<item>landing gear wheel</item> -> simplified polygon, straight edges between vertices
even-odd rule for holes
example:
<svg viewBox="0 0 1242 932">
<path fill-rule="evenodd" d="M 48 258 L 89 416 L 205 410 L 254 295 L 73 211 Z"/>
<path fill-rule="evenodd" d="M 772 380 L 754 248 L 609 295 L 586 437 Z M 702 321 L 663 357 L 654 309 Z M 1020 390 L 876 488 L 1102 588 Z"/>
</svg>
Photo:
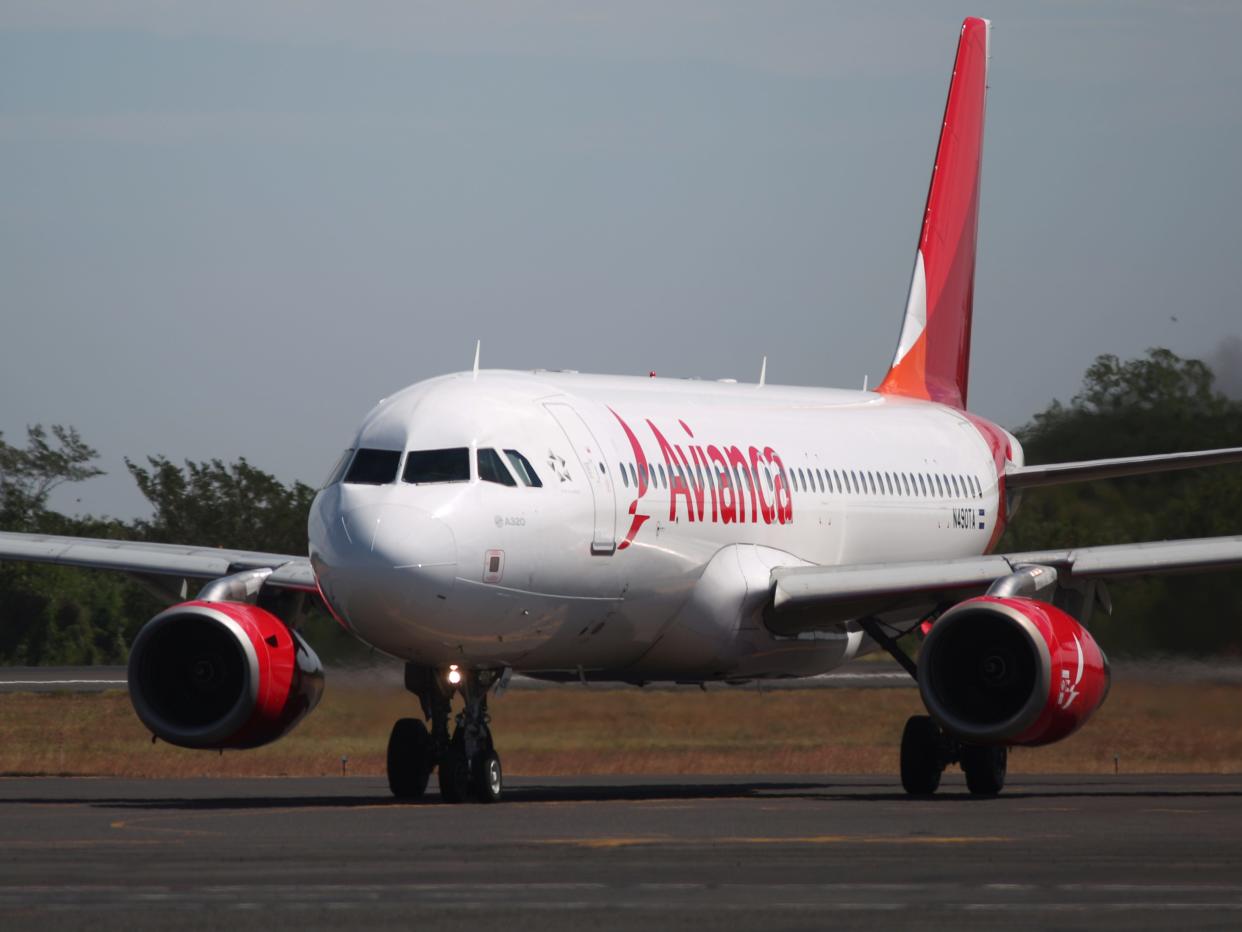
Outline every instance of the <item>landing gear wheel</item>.
<svg viewBox="0 0 1242 932">
<path fill-rule="evenodd" d="M 493 803 L 499 801 L 502 793 L 503 777 L 500 759 L 494 750 L 488 750 L 474 761 L 470 778 L 472 794 L 477 801 L 483 803 Z"/>
<path fill-rule="evenodd" d="M 943 739 L 939 728 L 929 716 L 917 715 L 909 718 L 903 731 L 900 755 L 900 766 L 902 785 L 907 793 L 913 795 L 929 795 L 935 793 L 939 785 L 943 766 L 941 750 Z"/>
<path fill-rule="evenodd" d="M 405 799 L 419 799 L 425 792 L 434 762 L 434 743 L 423 722 L 416 719 L 406 718 L 396 721 L 391 732 L 387 750 L 387 773 L 390 790 L 395 797 Z"/>
<path fill-rule="evenodd" d="M 1007 770 L 1007 760 L 1008 748 L 1002 747 L 963 746 L 960 753 L 960 762 L 970 793 L 977 796 L 994 796 L 1000 793 L 1004 786 Z"/>
<path fill-rule="evenodd" d="M 470 770 L 463 746 L 460 742 L 454 742 L 446 751 L 439 764 L 438 779 L 440 794 L 442 801 L 453 804 L 467 802 L 470 792 Z"/>
</svg>

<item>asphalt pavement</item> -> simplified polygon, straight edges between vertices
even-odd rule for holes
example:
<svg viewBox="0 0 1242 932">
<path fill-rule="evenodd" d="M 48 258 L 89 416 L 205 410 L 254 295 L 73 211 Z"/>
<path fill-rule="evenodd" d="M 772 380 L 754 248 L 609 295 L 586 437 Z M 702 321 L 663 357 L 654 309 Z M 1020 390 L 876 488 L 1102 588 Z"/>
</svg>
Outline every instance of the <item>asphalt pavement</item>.
<svg viewBox="0 0 1242 932">
<path fill-rule="evenodd" d="M 925 799 L 906 798 L 892 779 L 874 777 L 510 778 L 506 800 L 495 806 L 441 804 L 433 791 L 424 803 L 393 802 L 382 779 L 366 778 L 230 780 L 0 779 L 0 929 L 310 928 L 560 929 L 798 929 L 847 928 L 1112 929 L 1160 928 L 1231 929 L 1242 927 L 1242 776 L 1016 776 L 999 799 L 972 799 L 957 774 L 947 774 L 941 794 Z"/>
</svg>

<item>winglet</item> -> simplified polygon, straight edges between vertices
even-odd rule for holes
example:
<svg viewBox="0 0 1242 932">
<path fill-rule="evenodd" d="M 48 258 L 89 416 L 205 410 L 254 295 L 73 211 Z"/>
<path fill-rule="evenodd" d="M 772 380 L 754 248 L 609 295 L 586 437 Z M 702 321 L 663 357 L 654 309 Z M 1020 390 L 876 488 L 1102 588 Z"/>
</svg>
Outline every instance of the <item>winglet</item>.
<svg viewBox="0 0 1242 932">
<path fill-rule="evenodd" d="M 877 390 L 882 393 L 927 399 L 962 408 L 966 407 L 982 149 L 990 42 L 990 21 L 968 17 L 962 27 L 936 154 L 903 324 L 892 366 Z"/>
</svg>

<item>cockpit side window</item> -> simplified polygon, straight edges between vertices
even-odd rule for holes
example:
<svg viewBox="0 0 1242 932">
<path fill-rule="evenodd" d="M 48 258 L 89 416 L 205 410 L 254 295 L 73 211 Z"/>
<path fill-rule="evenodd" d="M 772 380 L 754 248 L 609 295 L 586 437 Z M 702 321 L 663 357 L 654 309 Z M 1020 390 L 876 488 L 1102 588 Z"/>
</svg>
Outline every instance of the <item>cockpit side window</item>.
<svg viewBox="0 0 1242 932">
<path fill-rule="evenodd" d="M 477 450 L 478 475 L 480 480 L 512 487 L 517 485 L 516 481 L 507 469 L 496 450 L 491 448 L 485 448 Z"/>
<path fill-rule="evenodd" d="M 397 451 L 362 448 L 357 450 L 343 482 L 350 484 L 385 485 L 395 481 L 401 453 Z"/>
<path fill-rule="evenodd" d="M 354 454 L 354 450 L 351 448 L 344 451 L 321 486 L 321 488 L 326 488 L 341 481 L 345 474 Z"/>
<path fill-rule="evenodd" d="M 506 449 L 504 452 L 515 472 L 525 485 L 531 487 L 542 487 L 542 483 L 531 464 L 524 455 L 514 449 Z"/>
<path fill-rule="evenodd" d="M 470 481 L 469 449 L 465 447 L 444 449 L 412 451 L 408 454 L 402 480 L 409 483 L 422 484 Z"/>
</svg>

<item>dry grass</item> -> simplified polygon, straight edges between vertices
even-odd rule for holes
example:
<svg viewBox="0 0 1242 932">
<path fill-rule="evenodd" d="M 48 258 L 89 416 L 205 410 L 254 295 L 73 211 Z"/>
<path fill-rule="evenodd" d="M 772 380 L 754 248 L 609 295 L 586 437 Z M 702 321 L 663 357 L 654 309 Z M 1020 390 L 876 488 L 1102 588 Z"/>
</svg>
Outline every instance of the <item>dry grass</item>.
<svg viewBox="0 0 1242 932">
<path fill-rule="evenodd" d="M 575 687 L 535 691 L 512 691 L 491 705 L 498 744 L 510 774 L 896 773 L 899 734 L 907 716 L 922 710 L 915 690 L 816 690 L 610 691 Z M 147 777 L 320 775 L 340 772 L 340 757 L 348 756 L 350 774 L 382 775 L 388 729 L 396 718 L 414 713 L 414 699 L 395 687 L 334 686 L 330 683 L 321 707 L 284 740 L 256 751 L 218 753 L 183 750 L 152 741 L 135 717 L 125 694 L 0 694 L 0 773 L 107 775 Z M 1051 748 L 1016 751 L 1010 762 L 1014 771 L 1111 773 L 1118 754 L 1121 772 L 1242 772 L 1242 686 L 1131 682 L 1116 683 L 1106 705 L 1082 732 Z"/>
</svg>

